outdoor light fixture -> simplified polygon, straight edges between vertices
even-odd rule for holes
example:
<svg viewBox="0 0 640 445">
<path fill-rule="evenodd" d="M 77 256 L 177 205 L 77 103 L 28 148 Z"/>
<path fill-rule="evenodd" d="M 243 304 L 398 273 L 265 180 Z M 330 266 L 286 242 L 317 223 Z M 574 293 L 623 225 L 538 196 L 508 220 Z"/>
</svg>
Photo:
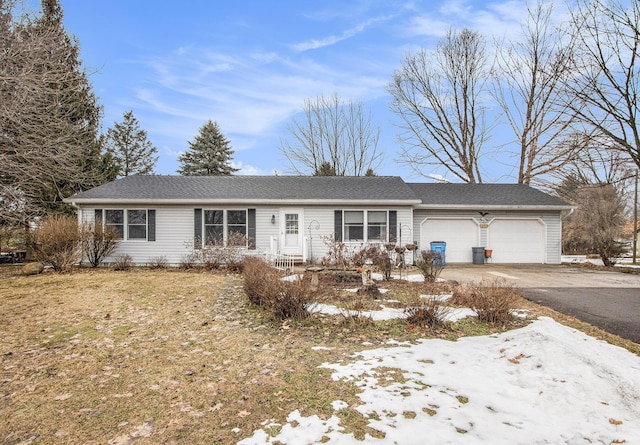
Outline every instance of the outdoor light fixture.
<svg viewBox="0 0 640 445">
<path fill-rule="evenodd" d="M 272 215 L 271 220 L 271 224 L 275 224 L 276 218 L 275 220 L 275 215 Z"/>
</svg>

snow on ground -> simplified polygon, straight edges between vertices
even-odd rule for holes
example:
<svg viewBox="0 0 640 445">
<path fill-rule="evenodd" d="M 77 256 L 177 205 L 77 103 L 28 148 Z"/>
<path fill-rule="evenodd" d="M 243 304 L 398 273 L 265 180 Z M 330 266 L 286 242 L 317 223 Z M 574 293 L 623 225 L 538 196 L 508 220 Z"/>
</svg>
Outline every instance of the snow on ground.
<svg viewBox="0 0 640 445">
<path fill-rule="evenodd" d="M 362 391 L 359 396 L 363 404 L 355 408 L 369 419 L 369 426 L 384 433 L 382 440 L 367 435 L 364 443 L 383 444 L 478 444 L 608 444 L 615 443 L 640 444 L 640 358 L 624 349 L 607 344 L 547 318 L 541 318 L 522 328 L 498 335 L 462 338 L 455 343 L 432 338 L 416 344 L 393 343 L 393 347 L 362 351 L 352 363 L 326 364 L 322 366 L 333 370 L 332 378 L 352 380 Z M 363 444 L 342 428 L 336 415 L 324 420 L 317 416 L 303 417 L 297 410 L 289 414 L 286 424 L 274 438 L 262 430 L 255 431 L 253 436 L 240 442 L 244 445 L 270 443 L 297 444 L 317 443 Z M 402 370 L 403 382 L 396 381 L 389 372 L 389 368 Z M 347 407 L 343 401 L 334 401 L 333 406 L 336 412 Z"/>
<path fill-rule="evenodd" d="M 327 315 L 332 315 L 357 316 L 365 318 L 370 318 L 374 321 L 382 321 L 400 318 L 407 318 L 403 308 L 392 308 L 384 307 L 380 310 L 364 311 L 349 310 L 337 307 L 338 306 L 317 303 L 313 303 L 306 308 L 311 313 L 319 313 Z M 466 308 L 451 308 L 444 317 L 445 321 L 455 322 L 460 319 L 470 316 L 477 316 L 474 310 Z"/>
</svg>

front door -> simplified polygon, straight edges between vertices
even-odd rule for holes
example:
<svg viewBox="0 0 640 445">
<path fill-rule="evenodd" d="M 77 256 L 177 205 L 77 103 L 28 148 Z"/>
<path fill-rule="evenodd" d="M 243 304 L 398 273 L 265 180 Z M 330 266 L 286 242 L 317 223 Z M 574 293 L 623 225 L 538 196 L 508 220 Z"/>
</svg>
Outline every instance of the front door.
<svg viewBox="0 0 640 445">
<path fill-rule="evenodd" d="M 281 221 L 280 226 L 281 249 L 283 253 L 292 254 L 302 254 L 303 238 L 303 225 L 302 218 L 303 214 L 302 210 L 296 209 L 286 209 L 280 211 L 280 217 Z"/>
</svg>

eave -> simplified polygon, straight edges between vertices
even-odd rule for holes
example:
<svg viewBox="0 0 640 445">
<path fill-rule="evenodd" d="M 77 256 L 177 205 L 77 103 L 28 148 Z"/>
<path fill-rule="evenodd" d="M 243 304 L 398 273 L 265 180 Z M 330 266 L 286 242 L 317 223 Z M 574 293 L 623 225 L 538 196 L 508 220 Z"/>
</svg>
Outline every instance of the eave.
<svg viewBox="0 0 640 445">
<path fill-rule="evenodd" d="M 71 197 L 63 200 L 66 203 L 77 205 L 113 205 L 117 206 L 128 205 L 243 205 L 289 205 L 293 206 L 318 205 L 383 206 L 409 206 L 414 207 L 422 202 L 418 200 L 391 200 L 361 199 L 348 200 L 328 199 L 268 199 L 264 200 L 248 199 L 152 199 L 130 198 L 111 199 L 107 198 L 93 198 L 75 199 Z"/>
</svg>

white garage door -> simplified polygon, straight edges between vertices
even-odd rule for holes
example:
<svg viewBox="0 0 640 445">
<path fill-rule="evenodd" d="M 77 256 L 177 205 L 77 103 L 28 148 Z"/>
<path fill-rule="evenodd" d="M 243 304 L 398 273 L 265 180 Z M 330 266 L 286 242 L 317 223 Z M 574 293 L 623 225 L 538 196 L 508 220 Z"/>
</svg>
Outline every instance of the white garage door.
<svg viewBox="0 0 640 445">
<path fill-rule="evenodd" d="M 428 219 L 421 225 L 421 235 L 422 249 L 427 250 L 431 241 L 446 241 L 445 262 L 450 263 L 457 263 L 462 262 L 471 263 L 473 258 L 472 253 L 472 247 L 478 246 L 479 238 L 479 230 L 477 225 L 472 219 Z"/>
<path fill-rule="evenodd" d="M 488 234 L 488 244 L 487 249 L 493 249 L 492 262 L 497 263 L 545 263 L 545 227 L 539 220 L 522 220 L 496 219 L 489 225 Z"/>
</svg>

